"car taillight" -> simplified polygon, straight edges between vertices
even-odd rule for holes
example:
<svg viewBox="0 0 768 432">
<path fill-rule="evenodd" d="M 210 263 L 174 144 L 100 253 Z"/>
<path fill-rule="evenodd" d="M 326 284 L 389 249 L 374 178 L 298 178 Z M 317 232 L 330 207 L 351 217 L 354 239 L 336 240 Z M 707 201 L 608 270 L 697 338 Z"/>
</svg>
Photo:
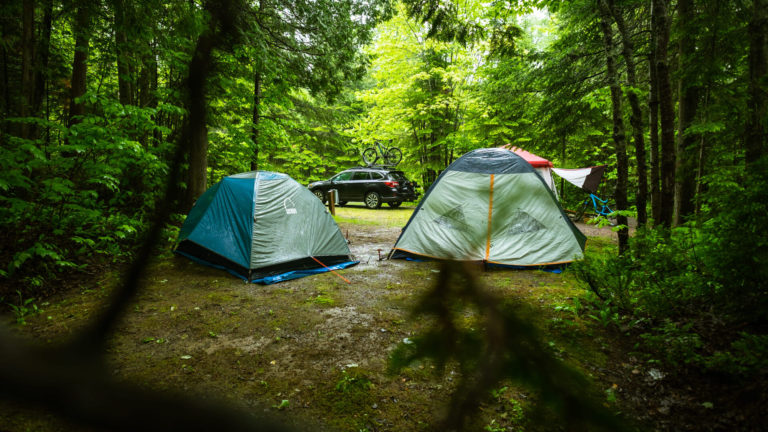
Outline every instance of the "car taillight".
<svg viewBox="0 0 768 432">
<path fill-rule="evenodd" d="M 384 183 L 387 187 L 392 188 L 397 188 L 399 185 L 399 183 L 395 181 L 385 181 Z"/>
</svg>

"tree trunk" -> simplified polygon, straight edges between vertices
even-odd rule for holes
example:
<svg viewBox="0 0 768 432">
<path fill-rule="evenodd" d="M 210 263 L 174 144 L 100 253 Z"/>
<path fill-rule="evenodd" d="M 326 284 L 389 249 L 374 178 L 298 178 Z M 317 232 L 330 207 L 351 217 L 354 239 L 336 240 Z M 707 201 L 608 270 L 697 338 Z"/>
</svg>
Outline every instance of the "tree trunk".
<svg viewBox="0 0 768 432">
<path fill-rule="evenodd" d="M 114 14 L 115 41 L 116 53 L 116 58 L 118 77 L 118 82 L 119 100 L 122 105 L 133 105 L 133 86 L 131 70 L 130 66 L 131 46 L 128 42 L 127 30 L 129 26 L 124 0 L 113 0 Z"/>
<path fill-rule="evenodd" d="M 659 158 L 659 119 L 658 78 L 656 66 L 656 46 L 657 44 L 655 31 L 657 27 L 656 23 L 655 14 L 651 14 L 651 36 L 649 56 L 649 79 L 650 83 L 649 100 L 649 113 L 650 171 L 651 214 L 655 223 L 659 223 L 661 216 L 661 204 L 659 176 L 660 171 Z"/>
<path fill-rule="evenodd" d="M 638 89 L 634 56 L 634 45 L 626 26 L 622 12 L 615 7 L 614 0 L 607 0 L 622 41 L 622 54 L 626 65 L 627 81 L 630 89 L 627 93 L 627 98 L 629 102 L 631 111 L 629 120 L 633 130 L 633 137 L 637 167 L 638 188 L 636 196 L 637 218 L 637 226 L 644 226 L 647 221 L 647 177 L 646 154 L 642 121 L 642 112 L 638 95 L 635 90 Z"/>
<path fill-rule="evenodd" d="M 157 106 L 157 99 L 153 91 L 153 83 L 156 83 L 157 63 L 154 51 L 151 43 L 147 43 L 145 48 L 148 52 L 142 57 L 142 62 L 138 85 L 138 103 L 140 107 L 144 108 Z"/>
<path fill-rule="evenodd" d="M 766 154 L 768 147 L 768 126 L 766 122 L 768 118 L 768 0 L 753 0 L 753 8 L 752 19 L 749 24 L 749 78 L 748 99 L 747 103 L 748 113 L 746 128 L 746 165 L 748 171 L 752 169 L 753 163 Z"/>
<path fill-rule="evenodd" d="M 35 95 L 33 107 L 33 113 L 39 113 L 42 111 L 43 104 L 47 94 L 47 78 L 46 74 L 49 66 L 50 50 L 50 42 L 52 30 L 52 0 L 46 0 L 42 26 L 42 36 L 38 46 L 38 55 L 36 58 L 37 62 L 35 80 Z"/>
<path fill-rule="evenodd" d="M 70 126 L 80 121 L 74 118 L 85 114 L 85 107 L 84 103 L 75 100 L 86 93 L 87 65 L 89 47 L 89 31 L 90 13 L 86 4 L 80 3 L 77 8 L 75 32 L 75 49 L 72 72 L 69 114 L 68 123 Z"/>
<path fill-rule="evenodd" d="M 709 140 L 708 133 L 699 133 L 698 158 L 698 166 L 696 172 L 695 211 L 698 222 L 703 201 L 703 197 L 706 190 L 706 185 L 703 180 L 704 173 L 707 165 L 708 149 L 711 140 Z M 711 89 L 717 87 L 713 74 L 708 74 L 702 78 L 701 85 L 703 91 L 702 104 L 699 117 L 704 124 L 709 124 L 710 112 Z M 709 35 L 709 52 L 703 55 L 714 65 L 719 57 L 718 48 L 718 27 L 714 27 L 713 31 Z M 713 10 L 704 9 L 701 13 L 710 16 L 719 16 L 721 9 L 721 0 L 715 0 Z"/>
<path fill-rule="evenodd" d="M 207 106 L 205 86 L 212 64 L 212 52 L 214 44 L 212 33 L 210 30 L 203 33 L 198 39 L 194 55 L 190 63 L 189 79 L 190 99 L 189 107 L 188 126 L 190 145 L 188 181 L 186 208 L 190 209 L 199 196 L 205 192 L 207 183 L 207 151 L 208 147 L 207 134 Z"/>
<path fill-rule="evenodd" d="M 2 80 L 3 86 L 3 104 L 2 106 L 3 120 L 10 116 L 11 104 L 10 87 L 9 82 L 8 59 L 6 44 L 0 44 L 0 49 L 2 49 L 2 55 L 3 67 L 2 65 L 3 76 Z M 5 134 L 0 134 L 0 138 Z"/>
<path fill-rule="evenodd" d="M 689 65 L 691 58 L 696 55 L 696 37 L 692 23 L 694 17 L 693 0 L 679 0 L 678 5 L 679 21 L 681 25 L 682 34 L 679 44 L 679 62 L 682 75 L 679 81 L 678 130 L 676 152 L 675 187 L 675 216 L 674 225 L 680 225 L 684 223 L 687 217 L 695 213 L 695 203 L 696 175 L 698 150 L 697 145 L 699 141 L 695 134 L 688 133 L 688 129 L 696 119 L 700 89 L 695 78 L 690 75 L 695 68 Z"/>
<path fill-rule="evenodd" d="M 208 150 L 207 129 L 207 105 L 206 84 L 214 66 L 213 49 L 222 42 L 233 43 L 235 29 L 234 24 L 236 14 L 241 13 L 243 5 L 235 1 L 220 1 L 218 2 L 204 2 L 204 7 L 211 17 L 208 26 L 197 39 L 193 56 L 189 65 L 189 74 L 187 80 L 189 113 L 187 118 L 186 131 L 190 146 L 187 191 L 185 206 L 186 210 L 191 209 L 198 197 L 205 192 L 207 185 Z"/>
<path fill-rule="evenodd" d="M 144 54 L 142 57 L 141 68 L 137 85 L 138 93 L 138 105 L 142 108 L 157 108 L 157 101 L 156 94 L 153 90 L 153 84 L 156 83 L 157 63 L 153 47 L 151 41 L 142 41 L 144 44 Z M 144 132 L 139 140 L 145 148 L 149 146 L 150 138 L 149 132 Z M 154 119 L 155 124 L 160 123 L 156 113 Z M 160 133 L 155 129 L 155 134 Z"/>
<path fill-rule="evenodd" d="M 614 197 L 616 201 L 616 210 L 627 210 L 627 195 L 628 163 L 626 151 L 626 142 L 622 109 L 622 95 L 613 48 L 613 33 L 610 22 L 611 16 L 609 5 L 606 0 L 598 0 L 601 12 L 600 21 L 600 27 L 602 31 L 606 58 L 607 79 L 610 87 L 612 106 L 613 130 L 613 137 L 617 162 L 617 179 Z M 627 222 L 626 216 L 620 215 L 617 219 L 617 224 L 625 226 L 618 231 L 619 248 L 619 255 L 624 253 L 629 249 Z"/>
<path fill-rule="evenodd" d="M 260 109 L 262 94 L 262 77 L 260 71 L 254 71 L 254 94 L 252 118 L 251 139 L 253 143 L 253 151 L 250 169 L 253 171 L 258 170 L 258 163 L 260 146 L 259 137 Z"/>
<path fill-rule="evenodd" d="M 148 100 L 148 106 L 155 108 L 158 104 L 159 73 L 155 50 L 157 45 L 155 40 L 149 44 L 150 48 L 149 58 L 145 61 L 144 66 L 145 70 L 148 69 L 149 90 L 145 94 Z M 153 133 L 156 142 L 161 142 L 163 139 L 162 133 L 159 128 L 155 128 Z M 155 119 L 155 124 L 161 124 L 161 120 L 156 114 Z"/>
<path fill-rule="evenodd" d="M 661 183 L 659 224 L 664 226 L 671 227 L 673 222 L 674 200 L 675 168 L 674 111 L 672 99 L 672 92 L 668 54 L 668 49 L 670 29 L 668 11 L 668 0 L 652 0 L 656 26 L 655 32 L 657 36 L 656 53 L 656 69 L 658 84 L 659 107 L 661 131 L 660 179 Z"/>
<path fill-rule="evenodd" d="M 698 162 L 696 183 L 695 204 L 695 213 L 698 217 L 701 211 L 702 199 L 704 191 L 705 185 L 702 178 L 706 164 L 707 154 L 706 150 L 707 150 L 706 134 L 700 134 L 700 141 L 698 151 Z M 708 94 L 705 100 L 709 98 Z"/>
<path fill-rule="evenodd" d="M 22 83 L 21 81 L 22 94 L 19 112 L 21 117 L 27 117 L 31 115 L 34 102 L 35 89 L 34 70 L 34 17 L 35 7 L 34 0 L 24 0 L 22 8 L 22 38 L 21 42 L 22 50 Z M 21 123 L 20 136 L 23 139 L 30 139 L 32 126 L 26 122 Z"/>
</svg>

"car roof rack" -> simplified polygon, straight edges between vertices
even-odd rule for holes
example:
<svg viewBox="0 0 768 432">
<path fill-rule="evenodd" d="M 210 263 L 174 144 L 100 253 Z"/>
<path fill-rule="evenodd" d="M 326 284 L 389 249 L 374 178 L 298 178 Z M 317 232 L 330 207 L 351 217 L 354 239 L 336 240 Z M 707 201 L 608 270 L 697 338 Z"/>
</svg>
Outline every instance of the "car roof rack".
<svg viewBox="0 0 768 432">
<path fill-rule="evenodd" d="M 362 166 L 356 166 L 348 169 L 376 169 L 393 170 L 397 170 L 395 165 L 368 165 Z"/>
</svg>

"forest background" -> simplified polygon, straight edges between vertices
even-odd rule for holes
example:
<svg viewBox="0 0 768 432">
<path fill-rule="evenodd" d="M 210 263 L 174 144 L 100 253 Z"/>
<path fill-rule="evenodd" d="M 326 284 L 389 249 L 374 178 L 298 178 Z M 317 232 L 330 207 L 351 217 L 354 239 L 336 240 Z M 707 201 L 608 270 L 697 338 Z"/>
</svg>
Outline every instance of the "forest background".
<svg viewBox="0 0 768 432">
<path fill-rule="evenodd" d="M 243 2 L 14 0 L 0 5 L 0 262 L 1 298 L 22 318 L 32 298 L 53 294 L 64 282 L 98 272 L 99 267 L 132 259 L 152 220 L 154 203 L 160 198 L 178 143 L 187 143 L 181 194 L 172 202 L 176 215 L 163 234 L 172 243 L 183 216 L 200 193 L 223 176 L 252 169 L 281 171 L 306 184 L 360 163 L 361 150 L 376 140 L 393 143 L 405 152 L 401 168 L 426 188 L 449 163 L 471 149 L 512 144 L 547 157 L 559 167 L 609 166 L 600 194 L 612 197 L 618 211 L 619 250 L 591 256 L 573 268 L 595 296 L 594 308 L 623 326 L 629 325 L 649 347 L 657 347 L 669 364 L 719 371 L 737 379 L 765 378 L 767 367 L 768 247 L 768 0 L 607 0 L 490 2 L 305 0 Z M 585 196 L 561 185 L 564 207 L 573 207 Z M 638 233 L 629 239 L 626 217 L 637 219 Z"/>
</svg>

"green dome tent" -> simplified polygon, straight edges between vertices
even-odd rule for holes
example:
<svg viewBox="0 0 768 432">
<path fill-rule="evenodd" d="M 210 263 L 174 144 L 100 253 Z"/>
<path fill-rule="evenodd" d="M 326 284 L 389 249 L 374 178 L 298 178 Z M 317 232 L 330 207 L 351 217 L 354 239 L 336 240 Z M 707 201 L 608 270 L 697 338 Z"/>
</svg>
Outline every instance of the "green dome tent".
<svg viewBox="0 0 768 432">
<path fill-rule="evenodd" d="M 510 150 L 498 148 L 474 150 L 454 161 L 439 177 L 426 193 L 403 230 L 390 255 L 393 258 L 416 258 L 420 257 L 477 261 L 498 265 L 519 267 L 559 265 L 582 258 L 586 237 L 578 230 L 564 213 L 552 191 L 530 164 Z"/>
<path fill-rule="evenodd" d="M 250 282 L 269 284 L 330 270 L 345 268 L 358 263 L 351 260 L 348 245 L 334 220 L 321 203 L 309 190 L 285 174 L 261 171 L 254 171 L 226 177 L 208 189 L 197 201 L 183 224 L 175 252 L 201 263 L 225 270 Z"/>
</svg>

